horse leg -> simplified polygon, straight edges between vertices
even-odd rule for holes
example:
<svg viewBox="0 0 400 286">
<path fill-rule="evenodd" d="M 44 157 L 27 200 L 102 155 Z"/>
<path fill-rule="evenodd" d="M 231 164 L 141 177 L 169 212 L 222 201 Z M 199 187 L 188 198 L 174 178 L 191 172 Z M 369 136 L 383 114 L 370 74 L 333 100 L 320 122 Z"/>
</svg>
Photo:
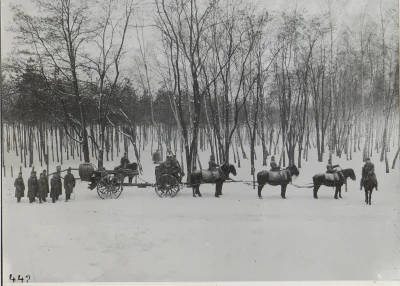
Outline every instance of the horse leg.
<svg viewBox="0 0 400 286">
<path fill-rule="evenodd" d="M 133 177 L 130 176 L 129 179 L 129 184 L 132 184 Z"/>
<path fill-rule="evenodd" d="M 196 193 L 197 193 L 199 197 L 202 197 L 202 195 L 199 190 L 200 186 L 201 185 L 197 185 L 196 189 Z"/>
<path fill-rule="evenodd" d="M 281 185 L 281 197 L 284 199 L 286 199 L 286 195 L 285 197 L 287 185 L 286 184 L 282 184 L 284 185 Z"/>
<path fill-rule="evenodd" d="M 369 191 L 369 202 L 368 202 L 370 206 L 371 204 L 371 200 L 373 188 L 370 190 Z"/>
<path fill-rule="evenodd" d="M 368 206 L 368 202 L 369 198 L 368 200 L 369 194 L 368 196 L 368 191 L 365 187 L 365 202 Z"/>
<path fill-rule="evenodd" d="M 342 186 L 338 186 L 339 196 L 339 198 L 342 198 L 341 191 Z"/>
<path fill-rule="evenodd" d="M 262 198 L 261 193 L 264 186 L 264 184 L 259 184 L 258 187 L 258 196 L 261 200 Z"/>
<path fill-rule="evenodd" d="M 193 197 L 196 197 L 196 190 L 197 186 L 192 186 Z"/>
<path fill-rule="evenodd" d="M 314 199 L 318 199 L 318 191 L 320 187 L 321 186 L 315 185 L 314 186 L 313 192 L 314 198 Z"/>
<path fill-rule="evenodd" d="M 215 197 L 219 198 L 221 194 L 222 184 L 219 182 L 216 183 L 215 192 Z"/>
</svg>

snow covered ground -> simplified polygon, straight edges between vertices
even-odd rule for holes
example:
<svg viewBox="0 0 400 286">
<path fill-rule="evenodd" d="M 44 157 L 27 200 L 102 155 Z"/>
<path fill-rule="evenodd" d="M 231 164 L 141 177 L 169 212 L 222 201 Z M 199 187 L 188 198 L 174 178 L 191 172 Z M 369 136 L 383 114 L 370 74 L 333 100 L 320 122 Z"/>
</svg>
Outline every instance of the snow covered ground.
<svg viewBox="0 0 400 286">
<path fill-rule="evenodd" d="M 357 152 L 352 161 L 334 158 L 334 164 L 339 164 L 344 168 L 354 168 L 357 176 L 356 182 L 349 180 L 348 191 L 342 193 L 344 199 L 334 200 L 332 188 L 322 187 L 319 192 L 319 200 L 312 199 L 312 189 L 288 187 L 286 200 L 280 199 L 280 187 L 266 186 L 263 191 L 264 200 L 257 199 L 257 191 L 250 186 L 239 183 L 225 185 L 221 199 L 214 198 L 214 185 L 201 186 L 203 198 L 193 198 L 191 189 L 185 188 L 174 198 L 159 198 L 152 188 L 143 189 L 127 187 L 118 200 L 103 200 L 97 195 L 96 190 L 90 191 L 85 182 L 78 182 L 72 200 L 66 203 L 63 198 L 57 203 L 29 204 L 26 196 L 19 205 L 14 197 L 13 178 L 3 178 L 3 237 L 4 265 L 3 274 L 6 283 L 9 275 L 30 275 L 30 282 L 124 282 L 207 281 L 314 280 L 387 280 L 400 279 L 400 216 L 399 173 L 398 168 L 385 175 L 384 166 L 375 153 L 372 159 L 376 166 L 380 189 L 373 193 L 372 206 L 365 206 L 364 193 L 358 189 L 362 163 L 361 154 Z M 298 185 L 310 183 L 313 174 L 325 171 L 326 162 L 315 164 L 316 150 L 311 150 L 310 162 L 304 162 L 296 181 Z M 142 157 L 145 173 L 140 177 L 149 182 L 154 183 L 154 168 L 149 150 Z M 249 160 L 242 161 L 242 168 L 238 169 L 237 180 L 251 180 Z M 201 155 L 203 167 L 207 162 L 210 154 L 206 151 Z M 78 161 L 69 161 L 64 167 L 78 167 Z M 6 154 L 6 166 L 10 165 L 12 154 Z M 112 162 L 105 166 L 111 168 L 118 164 L 119 158 Z M 25 183 L 30 172 L 27 168 L 24 172 Z M 259 158 L 257 172 L 263 169 Z M 56 162 L 49 171 L 55 171 Z M 14 173 L 19 164 L 16 159 Z M 129 152 L 132 161 L 133 152 Z"/>
</svg>

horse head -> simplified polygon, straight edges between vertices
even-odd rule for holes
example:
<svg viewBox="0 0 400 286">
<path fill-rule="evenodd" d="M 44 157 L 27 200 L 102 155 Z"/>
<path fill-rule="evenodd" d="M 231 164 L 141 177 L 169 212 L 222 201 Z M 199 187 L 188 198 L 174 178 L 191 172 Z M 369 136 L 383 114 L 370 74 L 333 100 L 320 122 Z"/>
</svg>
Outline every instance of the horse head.
<svg viewBox="0 0 400 286">
<path fill-rule="evenodd" d="M 297 177 L 298 175 L 299 177 L 299 173 L 300 173 L 297 167 L 295 166 L 297 165 L 292 164 L 294 165 L 291 165 L 286 168 L 291 174 L 293 177 L 293 175 Z"/>
<path fill-rule="evenodd" d="M 226 177 L 228 177 L 231 172 L 235 177 L 237 175 L 236 168 L 235 169 L 234 165 L 230 164 L 223 164 L 222 166 L 221 164 L 221 169 Z"/>
<path fill-rule="evenodd" d="M 345 169 L 342 171 L 345 178 L 347 179 L 349 177 L 354 181 L 356 180 L 356 176 L 354 170 L 350 168 L 349 169 Z"/>
</svg>

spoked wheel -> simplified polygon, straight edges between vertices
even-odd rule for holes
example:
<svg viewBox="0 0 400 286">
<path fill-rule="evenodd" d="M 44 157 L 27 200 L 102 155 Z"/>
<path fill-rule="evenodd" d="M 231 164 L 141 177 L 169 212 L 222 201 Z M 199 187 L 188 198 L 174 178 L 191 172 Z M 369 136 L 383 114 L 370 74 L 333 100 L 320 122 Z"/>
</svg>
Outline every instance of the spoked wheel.
<svg viewBox="0 0 400 286">
<path fill-rule="evenodd" d="M 99 196 L 103 199 L 108 199 L 108 198 L 112 199 L 116 199 L 121 195 L 122 191 L 122 185 L 120 179 L 115 176 L 107 176 L 109 177 L 105 177 L 101 178 L 101 179 L 97 185 L 97 192 Z"/>
<path fill-rule="evenodd" d="M 177 179 L 173 176 L 168 174 L 164 174 L 159 178 L 155 187 L 155 190 L 157 194 L 161 197 L 165 197 L 169 195 L 169 196 L 174 197 L 179 191 L 179 183 Z"/>
</svg>

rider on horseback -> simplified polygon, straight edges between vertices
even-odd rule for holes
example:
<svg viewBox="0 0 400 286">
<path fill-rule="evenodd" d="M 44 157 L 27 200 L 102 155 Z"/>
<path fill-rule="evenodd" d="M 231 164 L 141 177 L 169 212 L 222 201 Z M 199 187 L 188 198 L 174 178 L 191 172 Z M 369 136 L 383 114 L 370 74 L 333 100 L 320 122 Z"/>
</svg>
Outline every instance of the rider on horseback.
<svg viewBox="0 0 400 286">
<path fill-rule="evenodd" d="M 272 155 L 270 164 L 271 170 L 272 171 L 278 171 L 282 168 L 275 162 L 275 156 L 273 156 Z"/>
<path fill-rule="evenodd" d="M 218 166 L 219 165 L 215 163 L 215 158 L 212 154 L 210 157 L 210 159 L 208 163 L 209 167 L 208 170 L 210 171 L 215 170 Z"/>
<path fill-rule="evenodd" d="M 375 183 L 375 187 L 377 191 L 378 189 L 378 184 L 375 172 L 374 164 L 371 161 L 369 157 L 368 159 L 367 157 L 366 162 L 362 169 L 362 177 L 360 183 L 360 190 L 362 190 L 362 188 L 364 180 L 373 179 L 371 180 Z"/>
<path fill-rule="evenodd" d="M 344 181 L 345 179 L 342 173 L 337 170 L 334 169 L 340 167 L 339 165 L 332 165 L 332 160 L 330 159 L 328 159 L 328 163 L 326 167 L 327 169 L 326 173 L 330 173 L 334 174 L 337 173 L 341 181 Z"/>
</svg>

